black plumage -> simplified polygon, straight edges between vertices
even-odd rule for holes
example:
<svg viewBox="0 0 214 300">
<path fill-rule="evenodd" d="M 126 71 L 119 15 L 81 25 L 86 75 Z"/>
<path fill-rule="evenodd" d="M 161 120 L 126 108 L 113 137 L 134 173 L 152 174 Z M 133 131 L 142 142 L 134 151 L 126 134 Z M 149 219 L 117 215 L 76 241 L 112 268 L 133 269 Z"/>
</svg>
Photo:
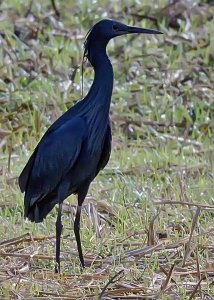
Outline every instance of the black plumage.
<svg viewBox="0 0 214 300">
<path fill-rule="evenodd" d="M 60 239 L 62 228 L 61 217 L 62 201 L 72 194 L 77 194 L 78 200 L 78 204 L 74 226 L 74 230 L 78 248 L 79 256 L 82 267 L 84 267 L 84 262 L 79 234 L 81 207 L 89 188 L 90 184 L 102 168 L 104 168 L 110 158 L 111 146 L 111 129 L 109 115 L 110 104 L 113 86 L 113 69 L 110 61 L 106 53 L 106 47 L 110 39 L 120 35 L 131 33 L 160 33 L 159 31 L 143 29 L 135 27 L 128 26 L 116 21 L 106 19 L 101 21 L 94 25 L 88 33 L 86 38 L 84 56 L 88 58 L 95 71 L 95 77 L 92 85 L 86 97 L 71 108 L 52 124 L 40 141 L 22 172 L 19 178 L 20 191 L 25 192 L 24 203 L 25 209 L 24 216 L 31 221 L 38 222 L 42 222 L 43 220 L 56 204 L 60 204 L 56 224 L 56 265 L 55 272 L 60 272 Z"/>
</svg>

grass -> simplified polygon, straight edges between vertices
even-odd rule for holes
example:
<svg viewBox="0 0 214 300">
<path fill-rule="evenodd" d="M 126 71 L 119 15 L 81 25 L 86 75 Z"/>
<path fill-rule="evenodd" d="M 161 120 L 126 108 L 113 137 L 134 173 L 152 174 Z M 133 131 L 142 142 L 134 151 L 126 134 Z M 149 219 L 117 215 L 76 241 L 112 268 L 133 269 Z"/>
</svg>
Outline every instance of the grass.
<svg viewBox="0 0 214 300">
<path fill-rule="evenodd" d="M 214 206 L 213 188 L 214 94 L 213 90 L 214 72 L 213 6 L 206 4 L 199 6 L 198 0 L 172 9 L 166 7 L 168 1 L 160 1 L 153 7 L 154 1 L 144 1 L 144 5 L 137 1 L 116 2 L 102 1 L 69 1 L 55 2 L 61 15 L 58 21 L 50 1 L 33 1 L 30 10 L 30 1 L 7 0 L 1 3 L 0 38 L 1 42 L 0 55 L 1 59 L 0 72 L 0 164 L 0 291 L 1 299 L 189 299 L 212 299 L 214 295 L 213 277 L 214 273 L 214 258 L 213 254 L 214 236 L 213 218 Z M 76 200 L 73 196 L 65 201 L 63 217 L 62 264 L 63 275 L 59 276 L 54 275 L 55 231 L 56 210 L 55 208 L 43 223 L 35 225 L 23 219 L 23 197 L 17 185 L 17 178 L 33 149 L 49 125 L 81 97 L 81 75 L 80 68 L 84 36 L 90 26 L 103 17 L 118 19 L 124 22 L 150 28 L 158 26 L 164 32 L 163 36 L 146 36 L 120 37 L 109 44 L 108 50 L 114 68 L 115 78 L 111 109 L 113 133 L 113 149 L 110 162 L 91 185 L 83 210 L 81 226 L 83 249 L 88 267 L 81 274 L 73 231 Z M 84 69 L 84 96 L 93 81 L 93 72 L 87 63 Z M 154 21 L 145 19 L 143 15 L 154 16 Z M 18 37 L 14 38 L 14 29 Z"/>
</svg>

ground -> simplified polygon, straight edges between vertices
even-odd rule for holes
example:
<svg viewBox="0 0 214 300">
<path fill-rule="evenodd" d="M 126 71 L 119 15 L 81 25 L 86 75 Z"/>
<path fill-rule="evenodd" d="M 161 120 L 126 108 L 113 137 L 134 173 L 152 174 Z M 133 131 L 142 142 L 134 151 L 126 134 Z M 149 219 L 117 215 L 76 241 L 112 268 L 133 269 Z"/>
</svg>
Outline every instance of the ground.
<svg viewBox="0 0 214 300">
<path fill-rule="evenodd" d="M 213 223 L 214 201 L 214 58 L 213 18 L 214 8 L 211 1 L 169 1 L 129 1 L 26 1 L 9 0 L 1 1 L 0 10 L 0 218 L 0 299 L 214 299 L 214 227 Z M 81 225 L 81 235 L 87 268 L 81 273 L 73 231 L 76 203 L 74 195 L 65 201 L 63 209 L 62 275 L 54 275 L 55 234 L 56 208 L 52 211 L 42 224 L 34 224 L 23 219 L 23 197 L 17 183 L 17 179 L 28 158 L 41 137 L 50 124 L 77 101 L 81 99 L 81 65 L 84 37 L 90 27 L 97 21 L 106 17 L 116 19 L 128 24 L 161 30 L 165 35 L 151 36 L 136 35 L 119 37 L 109 44 L 108 52 L 114 67 L 115 78 L 111 109 L 113 137 L 113 148 L 110 162 L 92 184 L 84 206 Z M 84 65 L 83 96 L 87 93 L 93 79 L 93 71 L 87 61 Z"/>
</svg>

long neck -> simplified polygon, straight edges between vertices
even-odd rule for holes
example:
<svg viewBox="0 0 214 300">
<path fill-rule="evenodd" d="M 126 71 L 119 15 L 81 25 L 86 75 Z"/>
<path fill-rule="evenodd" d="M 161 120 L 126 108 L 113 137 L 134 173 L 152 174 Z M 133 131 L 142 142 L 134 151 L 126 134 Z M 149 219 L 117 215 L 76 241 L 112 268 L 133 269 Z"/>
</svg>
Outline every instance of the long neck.
<svg viewBox="0 0 214 300">
<path fill-rule="evenodd" d="M 97 101 L 96 102 L 96 104 L 101 104 L 101 105 L 105 104 L 108 106 L 110 106 L 111 97 L 112 93 L 113 85 L 113 69 L 110 61 L 106 53 L 106 47 L 104 47 L 100 48 L 95 45 L 92 50 L 91 48 L 89 53 L 92 53 L 89 58 L 90 61 L 94 69 L 95 73 L 95 75 L 93 83 L 86 98 L 91 102 Z"/>
<path fill-rule="evenodd" d="M 113 85 L 113 69 L 110 61 L 106 53 L 105 47 L 100 50 L 99 48 L 95 48 L 91 53 L 94 53 L 89 58 L 95 72 L 95 75 L 93 83 L 86 98 L 87 114 L 87 123 L 89 135 L 88 142 L 88 149 L 92 155 L 99 153 L 101 151 L 106 133 L 109 117 L 109 112 L 112 93 Z"/>
</svg>

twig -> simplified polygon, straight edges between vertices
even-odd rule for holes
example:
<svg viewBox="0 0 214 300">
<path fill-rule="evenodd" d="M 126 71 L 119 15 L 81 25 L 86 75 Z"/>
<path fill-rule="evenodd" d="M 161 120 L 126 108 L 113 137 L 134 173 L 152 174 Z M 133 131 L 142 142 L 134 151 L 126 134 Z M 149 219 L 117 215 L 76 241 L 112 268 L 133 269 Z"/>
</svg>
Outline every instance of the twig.
<svg viewBox="0 0 214 300">
<path fill-rule="evenodd" d="M 25 14 L 24 13 L 25 18 L 29 16 L 28 15 L 31 13 L 33 2 L 33 0 L 31 0 L 31 1 L 27 10 Z"/>
<path fill-rule="evenodd" d="M 202 276 L 201 275 L 200 269 L 199 258 L 198 253 L 198 249 L 196 249 L 196 260 L 197 270 L 198 276 L 198 280 L 201 280 Z M 202 292 L 201 285 L 199 285 L 199 291 L 201 300 L 202 298 Z"/>
<path fill-rule="evenodd" d="M 11 135 L 10 139 L 8 153 L 9 151 L 8 158 L 8 166 L 7 164 L 8 170 L 9 175 L 11 172 L 11 160 L 13 145 L 13 135 Z"/>
<path fill-rule="evenodd" d="M 48 260 L 53 260 L 53 256 L 48 255 L 36 254 L 26 254 L 12 253 L 8 252 L 0 251 L 0 257 L 16 257 L 28 259 L 33 258 Z"/>
<path fill-rule="evenodd" d="M 148 235 L 148 239 L 147 244 L 149 246 L 153 246 L 157 244 L 158 244 L 158 240 L 155 230 L 154 226 L 155 222 L 160 214 L 159 209 L 156 214 L 151 221 L 149 225 Z"/>
<path fill-rule="evenodd" d="M 175 271 L 174 274 L 175 277 L 178 276 L 182 277 L 183 275 L 183 277 L 190 276 L 198 277 L 198 272 L 197 270 L 193 270 L 193 271 L 188 270 L 188 271 L 181 272 Z M 204 269 L 202 269 L 200 271 L 200 273 L 205 275 L 205 274 L 209 275 L 210 273 L 210 276 L 213 276 L 214 272 L 214 268 L 212 267 Z"/>
<path fill-rule="evenodd" d="M 166 276 L 167 277 L 169 273 L 168 274 L 166 269 L 165 271 L 165 268 L 161 265 L 160 264 L 160 269 Z M 176 281 L 172 278 L 171 277 L 170 281 L 176 284 Z M 173 271 L 174 269 L 175 263 L 174 265 L 173 263 Z M 170 270 L 171 270 L 171 269 L 170 268 Z"/>
<path fill-rule="evenodd" d="M 164 134 L 159 137 L 163 137 L 167 139 L 174 140 L 178 142 L 184 143 L 192 145 L 199 147 L 202 147 L 203 145 L 202 143 L 194 140 L 188 139 L 183 138 L 185 137 L 178 136 L 178 137 L 167 134 Z"/>
<path fill-rule="evenodd" d="M 183 239 L 179 240 L 176 242 L 168 244 L 163 244 L 163 242 L 154 246 L 147 246 L 143 248 L 125 251 L 124 256 L 125 257 L 132 257 L 130 256 L 137 257 L 141 257 L 150 254 L 155 251 L 156 252 L 163 250 L 163 246 L 165 250 L 166 249 L 173 249 L 177 248 L 182 245 L 187 244 L 189 240 L 188 237 L 184 237 Z M 118 255 L 117 255 L 113 257 L 112 256 L 104 260 L 102 260 L 106 263 L 111 263 L 114 261 L 118 261 L 120 256 Z M 214 232 L 214 228 L 211 228 L 211 229 L 205 232 L 197 234 L 195 237 L 196 238 L 204 236 L 209 234 L 209 235 L 213 233 Z M 206 272 L 213 272 L 213 269 L 206 269 L 205 273 Z M 190 274 L 189 270 L 186 274 Z"/>
<path fill-rule="evenodd" d="M 56 6 L 55 1 L 56 0 L 51 0 L 52 6 L 55 13 L 57 17 L 60 17 L 60 13 Z"/>
<path fill-rule="evenodd" d="M 161 288 L 162 293 L 165 289 L 166 289 L 172 278 L 173 271 L 175 267 L 175 264 L 173 264 L 170 269 L 168 275 L 167 273 L 167 277 Z"/>
<path fill-rule="evenodd" d="M 143 14 L 137 13 L 131 13 L 129 14 L 136 18 L 146 19 L 154 22 L 156 26 L 158 24 L 158 20 L 157 17 L 153 16 L 148 16 Z"/>
<path fill-rule="evenodd" d="M 197 292 L 198 288 L 200 285 L 203 279 L 204 281 L 205 277 L 203 275 L 202 277 L 198 282 L 194 288 L 192 294 L 190 296 L 189 300 L 192 300 Z"/>
<path fill-rule="evenodd" d="M 34 237 L 29 233 L 25 233 L 27 234 L 24 234 L 15 238 L 9 239 L 10 240 L 5 240 L 0 243 L 0 246 L 7 247 L 12 245 L 16 245 L 25 242 L 31 242 L 35 243 L 35 241 L 42 242 L 40 241 L 49 240 L 55 238 L 55 235 L 49 236 L 42 236 Z"/>
<path fill-rule="evenodd" d="M 22 239 L 30 236 L 30 233 L 27 233 L 22 235 L 11 239 L 5 240 L 1 242 L 0 241 L 0 246 L 9 245 L 10 245 L 17 242 L 17 241 L 24 240 Z"/>
<path fill-rule="evenodd" d="M 195 203 L 185 202 L 177 201 L 166 200 L 162 201 L 158 201 L 154 202 L 155 205 L 159 205 L 163 204 L 161 205 L 170 204 L 177 204 L 181 205 L 196 206 L 201 208 L 202 209 L 207 209 L 205 208 L 213 209 L 214 211 L 214 206 L 210 205 L 203 204 L 199 203 Z"/>
<path fill-rule="evenodd" d="M 112 277 L 104 287 L 102 290 L 102 291 L 99 297 L 99 300 L 102 300 L 102 298 L 105 292 L 110 284 L 114 283 L 120 279 L 115 280 L 117 279 L 116 278 L 120 276 L 122 274 L 124 274 L 124 269 L 121 270 Z"/>
<path fill-rule="evenodd" d="M 192 252 L 190 248 L 191 243 L 194 229 L 195 229 L 196 224 L 201 211 L 201 208 L 199 207 L 198 206 L 192 223 L 192 224 L 189 240 L 187 244 L 187 247 L 184 255 L 183 264 L 181 265 L 185 266 L 185 265 L 187 258 L 190 254 Z"/>
</svg>

